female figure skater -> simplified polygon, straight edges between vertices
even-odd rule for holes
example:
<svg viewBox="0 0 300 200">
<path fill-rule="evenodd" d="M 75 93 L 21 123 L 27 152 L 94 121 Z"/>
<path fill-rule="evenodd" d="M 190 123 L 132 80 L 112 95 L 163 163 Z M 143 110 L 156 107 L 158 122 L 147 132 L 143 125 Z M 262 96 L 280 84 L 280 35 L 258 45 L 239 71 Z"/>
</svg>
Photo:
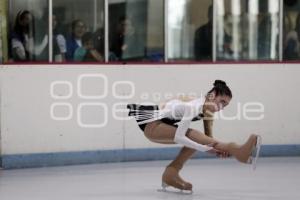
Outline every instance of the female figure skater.
<svg viewBox="0 0 300 200">
<path fill-rule="evenodd" d="M 173 99 L 161 106 L 155 105 L 148 105 L 128 104 L 129 116 L 134 116 L 139 126 L 149 140 L 157 143 L 166 144 L 173 144 L 175 143 L 184 145 L 177 157 L 167 166 L 162 176 L 162 186 L 165 191 L 166 187 L 171 186 L 181 190 L 187 190 L 192 191 L 192 184 L 184 180 L 179 176 L 179 172 L 187 160 L 197 151 L 212 153 L 222 157 L 232 156 L 242 163 L 254 164 L 255 169 L 255 163 L 259 153 L 261 137 L 253 134 L 249 138 L 242 146 L 235 143 L 224 143 L 212 138 L 212 119 L 213 113 L 217 112 L 226 107 L 232 98 L 231 91 L 224 81 L 216 80 L 213 88 L 207 93 L 206 98 L 186 99 Z M 204 123 L 205 135 L 197 130 L 189 128 L 191 121 L 199 120 L 204 117 Z M 253 160 L 252 154 L 255 149 L 257 154 Z"/>
</svg>

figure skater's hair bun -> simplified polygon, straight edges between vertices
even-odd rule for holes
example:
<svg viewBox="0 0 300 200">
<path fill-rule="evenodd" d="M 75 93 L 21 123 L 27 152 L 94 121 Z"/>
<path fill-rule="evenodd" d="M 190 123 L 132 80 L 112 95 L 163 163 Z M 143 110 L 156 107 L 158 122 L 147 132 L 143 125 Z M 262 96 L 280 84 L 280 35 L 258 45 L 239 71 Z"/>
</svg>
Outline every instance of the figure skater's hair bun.
<svg viewBox="0 0 300 200">
<path fill-rule="evenodd" d="M 226 86 L 226 82 L 221 80 L 215 80 L 214 85 L 215 87 L 220 86 Z"/>
<path fill-rule="evenodd" d="M 218 96 L 222 96 L 224 95 L 229 97 L 232 98 L 232 93 L 230 89 L 227 85 L 225 81 L 221 80 L 215 80 L 214 85 L 213 83 L 214 87 L 207 93 L 210 94 L 213 92 L 215 92 L 215 95 Z"/>
</svg>

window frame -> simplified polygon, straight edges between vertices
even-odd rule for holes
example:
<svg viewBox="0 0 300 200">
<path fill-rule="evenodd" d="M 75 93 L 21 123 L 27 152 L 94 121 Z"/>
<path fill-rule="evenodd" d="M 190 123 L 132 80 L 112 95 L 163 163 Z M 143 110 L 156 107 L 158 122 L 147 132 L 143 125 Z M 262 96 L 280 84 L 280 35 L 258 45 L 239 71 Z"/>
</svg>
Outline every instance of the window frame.
<svg viewBox="0 0 300 200">
<path fill-rule="evenodd" d="M 154 64 L 152 65 L 161 64 L 224 64 L 244 64 L 277 63 L 300 63 L 300 59 L 291 61 L 287 60 L 283 60 L 283 27 L 284 19 L 283 21 L 284 13 L 284 0 L 279 0 L 279 39 L 279 58 L 276 60 L 265 60 L 267 61 L 259 60 L 244 60 L 235 61 L 231 60 L 225 61 L 217 61 L 217 53 L 216 44 L 217 34 L 216 30 L 217 16 L 216 18 L 217 10 L 216 5 L 218 0 L 212 0 L 213 6 L 213 34 L 212 61 L 198 61 L 194 60 L 186 61 L 170 61 L 168 57 L 169 47 L 167 44 L 168 40 L 168 16 L 169 10 L 168 5 L 171 0 L 163 0 L 164 22 L 164 62 L 159 62 L 137 61 L 115 62 L 109 61 L 109 2 L 111 0 L 103 0 L 104 6 L 104 45 L 104 62 L 95 62 L 91 63 L 87 62 L 79 63 L 65 62 L 61 63 L 57 63 L 53 61 L 53 42 L 52 44 L 53 36 L 52 26 L 53 8 L 53 0 L 47 0 L 48 4 L 49 13 L 48 18 L 49 27 L 48 49 L 49 53 L 48 60 L 48 64 L 61 64 L 65 65 L 72 64 L 78 64 L 82 65 L 89 64 L 138 64 Z M 8 22 L 9 18 L 11 9 L 11 1 L 7 1 L 7 6 L 6 19 Z M 8 57 L 7 60 L 3 59 L 3 64 L 23 64 L 18 62 L 9 63 Z M 33 61 L 31 62 L 26 62 L 25 64 L 40 64 L 42 63 Z M 9 41 L 9 29 L 7 26 L 7 38 Z"/>
</svg>

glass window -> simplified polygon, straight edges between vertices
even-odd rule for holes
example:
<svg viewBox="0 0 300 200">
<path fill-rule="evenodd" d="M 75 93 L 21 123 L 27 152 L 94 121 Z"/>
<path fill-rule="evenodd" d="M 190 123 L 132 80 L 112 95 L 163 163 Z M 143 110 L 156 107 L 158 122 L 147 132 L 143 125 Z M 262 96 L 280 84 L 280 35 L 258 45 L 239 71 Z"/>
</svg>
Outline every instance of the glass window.
<svg viewBox="0 0 300 200">
<path fill-rule="evenodd" d="M 283 31 L 283 59 L 286 60 L 300 60 L 300 2 L 298 1 L 284 1 L 284 10 Z"/>
<path fill-rule="evenodd" d="M 244 1 L 240 0 L 218 0 L 216 3 L 216 35 L 217 33 L 216 42 L 216 51 L 218 60 L 279 60 L 279 17 L 280 9 L 279 11 L 280 0 L 267 0 L 263 1 L 255 0 L 248 0 Z"/>
<path fill-rule="evenodd" d="M 109 0 L 109 61 L 143 61 L 158 62 L 164 60 L 164 1 L 160 0 Z"/>
<path fill-rule="evenodd" d="M 201 60 L 212 61 L 213 33 L 212 31 L 213 27 L 213 4 L 212 0 L 177 0 L 175 1 L 168 1 L 168 44 L 168 60 Z"/>
<path fill-rule="evenodd" d="M 56 62 L 104 62 L 104 0 L 53 0 L 53 61 Z"/>
<path fill-rule="evenodd" d="M 12 61 L 22 62 L 31 61 L 48 61 L 48 0 L 10 0 L 9 11 L 10 30 L 9 33 L 9 56 Z"/>
</svg>

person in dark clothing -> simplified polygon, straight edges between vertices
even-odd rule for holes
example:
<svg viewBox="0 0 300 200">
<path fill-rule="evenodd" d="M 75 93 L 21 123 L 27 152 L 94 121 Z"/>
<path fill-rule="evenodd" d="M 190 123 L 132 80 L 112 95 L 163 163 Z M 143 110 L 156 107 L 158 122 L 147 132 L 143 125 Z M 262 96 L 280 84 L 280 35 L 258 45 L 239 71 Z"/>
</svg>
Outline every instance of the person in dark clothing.
<svg viewBox="0 0 300 200">
<path fill-rule="evenodd" d="M 212 46 L 213 48 L 212 40 L 213 34 L 212 30 L 213 26 L 213 6 L 211 5 L 208 10 L 208 22 L 204 25 L 198 28 L 195 33 L 194 46 L 194 55 L 196 60 L 212 60 Z"/>
<path fill-rule="evenodd" d="M 67 48 L 66 57 L 67 61 L 73 61 L 74 55 L 75 52 L 77 48 L 82 47 L 82 38 L 83 36 L 86 32 L 86 26 L 82 20 L 74 20 L 72 23 L 72 32 L 70 36 L 66 39 Z"/>
<path fill-rule="evenodd" d="M 115 59 L 113 60 L 128 60 L 128 59 L 132 60 L 139 59 L 144 56 L 145 52 L 144 51 L 144 43 L 134 27 L 130 18 L 124 16 L 119 19 L 119 23 L 115 34 L 112 38 L 111 43 L 110 51 L 111 55 L 110 57 Z"/>
<path fill-rule="evenodd" d="M 34 18 L 32 14 L 32 13 L 27 10 L 22 10 L 18 12 L 13 29 L 10 40 L 10 52 L 11 56 L 14 61 L 29 61 L 34 59 L 34 55 L 30 51 L 29 53 L 28 45 L 28 40 L 34 36 Z"/>
</svg>

